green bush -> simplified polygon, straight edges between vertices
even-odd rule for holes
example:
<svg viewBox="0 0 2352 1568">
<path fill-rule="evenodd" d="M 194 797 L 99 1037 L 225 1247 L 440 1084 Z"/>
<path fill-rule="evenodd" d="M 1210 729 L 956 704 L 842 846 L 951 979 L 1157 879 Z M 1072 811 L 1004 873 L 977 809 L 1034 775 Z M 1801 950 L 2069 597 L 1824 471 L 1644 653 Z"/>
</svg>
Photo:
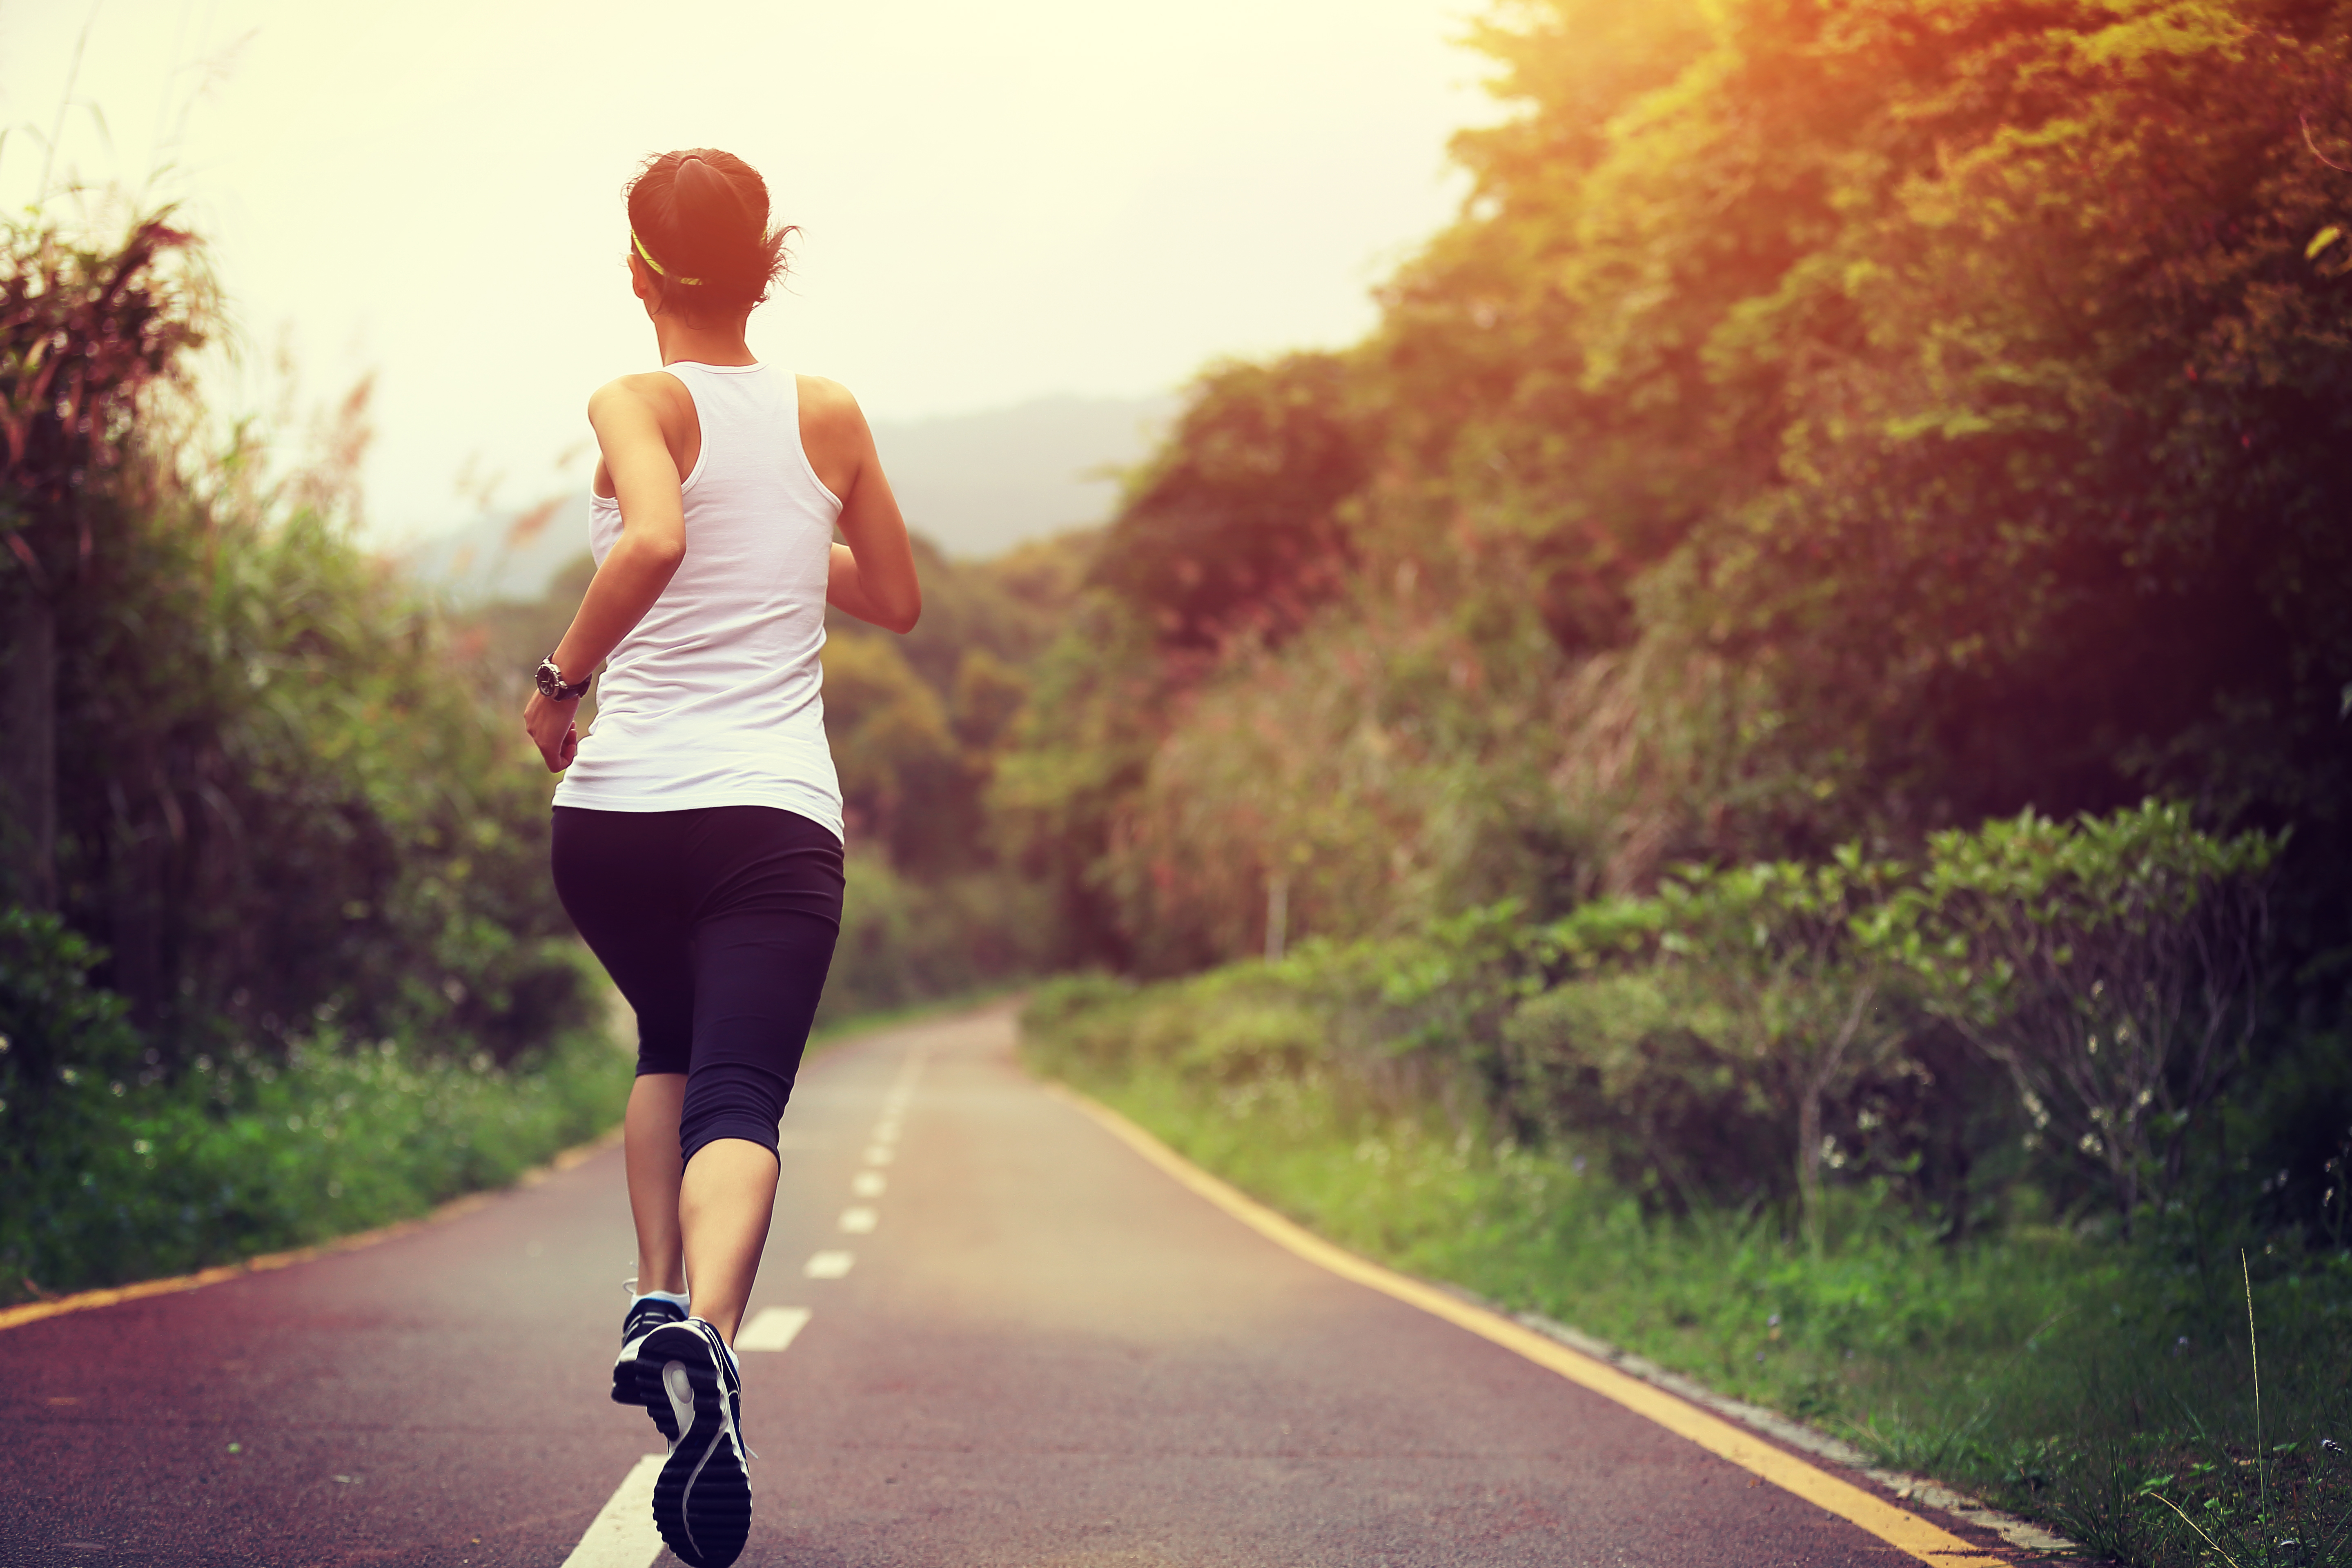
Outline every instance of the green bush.
<svg viewBox="0 0 2352 1568">
<path fill-rule="evenodd" d="M 358 463 L 370 437 L 367 383 L 343 401 L 309 451 L 284 450 L 288 434 L 254 420 L 213 420 L 197 405 L 188 353 L 223 328 L 198 240 L 151 216 L 110 230 L 103 200 L 79 225 L 37 210 L 0 222 L 0 386 L 10 458 L 0 473 L 0 902 L 53 910 L 105 952 L 100 973 L 167 1070 L 234 1043 L 288 1047 L 331 1024 L 357 1037 L 401 1036 L 462 1056 L 482 1048 L 507 1061 L 584 1021 L 590 995 L 557 946 L 571 936 L 545 875 L 547 780 L 516 731 L 512 710 L 470 679 L 450 623 L 353 540 Z"/>
<path fill-rule="evenodd" d="M 2182 812 L 2154 805 L 2064 825 L 2028 817 L 1939 841 L 1928 866 L 1774 866 L 1683 872 L 1655 898 L 1596 901 L 1554 922 L 1481 910 L 1409 941 L 1310 944 L 1286 958 L 1146 986 L 1093 975 L 1041 987 L 1023 1018 L 1027 1059 L 1107 1099 L 1189 1155 L 1329 1236 L 1403 1268 L 1567 1321 L 1732 1393 L 1830 1426 L 1883 1461 L 1938 1476 L 2055 1524 L 2097 1553 L 2183 1567 L 2210 1559 L 2175 1504 L 2242 1563 L 2344 1563 L 2352 1482 L 2330 1440 L 2352 1412 L 2352 1268 L 2338 1234 L 2304 1225 L 2294 1205 L 2142 1204 L 2138 1235 L 2103 1220 L 2113 1201 L 2093 1157 L 2042 1139 L 2009 1071 L 1975 1040 L 2020 1039 L 2053 994 L 1985 979 L 1989 858 L 2023 879 L 2009 895 L 2053 950 L 2038 979 L 2095 1019 L 2129 964 L 2187 963 L 2186 994 L 2242 1018 L 2252 974 L 2182 959 L 2180 922 L 2242 921 L 2275 841 L 2198 835 Z M 2319 1157 L 2296 1180 L 2344 1180 L 2343 1065 L 2317 1046 L 2296 1059 Z M 1885 1048 L 1825 1079 L 1821 1043 L 1790 1036 L 1840 1026 L 1868 986 L 1889 995 Z M 2243 1161 L 2249 1126 L 2282 1117 L 2275 1076 L 2217 1116 L 2206 1105 L 2200 1159 Z M 1822 1183 L 1810 1205 L 1790 1203 L 1799 1100 L 1809 1072 L 1822 1088 Z M 2261 1331 L 2263 1426 L 2254 1422 L 2246 1290 Z M 2180 1094 L 2199 1071 L 2186 1039 L 2165 1068 Z M 1970 1005 L 1966 1036 L 1938 1014 Z"/>
<path fill-rule="evenodd" d="M 331 1022 L 357 1037 L 394 1036 L 509 1059 L 584 1020 L 591 998 L 562 951 L 572 936 L 546 875 L 547 780 L 516 734 L 511 712 L 490 703 L 462 673 L 448 625 L 366 555 L 331 515 L 293 500 L 240 500 L 189 453 L 121 494 L 90 499 L 110 539 L 101 563 L 60 605 L 60 906 L 70 923 L 109 951 L 101 980 L 129 998 L 142 1031 L 173 1066 L 231 1042 L 293 1042 Z"/>
<path fill-rule="evenodd" d="M 123 1002 L 89 984 L 84 971 L 97 954 L 52 918 L 0 913 L 0 1020 L 5 1020 L 0 1152 L 0 1300 L 178 1272 L 412 1216 L 462 1193 L 499 1184 L 616 1121 L 631 1079 L 630 1058 L 600 1031 L 575 1028 L 503 1067 L 481 1049 L 464 1058 L 390 1039 L 357 1039 L 329 1027 L 278 1051 L 244 1047 L 199 1055 L 168 1076 L 123 1020 Z"/>
<path fill-rule="evenodd" d="M 2149 800 L 2139 808 L 2061 825 L 2033 815 L 1934 837 L 1922 884 L 1886 910 L 1870 937 L 1877 951 L 1899 950 L 1932 1006 L 2007 1070 L 2034 1126 L 2028 1138 L 2080 1152 L 2105 1176 L 2126 1227 L 2146 1197 L 2162 1205 L 2179 1188 L 2186 1136 L 2245 1051 L 2263 1016 L 2267 879 L 2285 839 L 2253 832 L 2225 839 L 2196 832 L 2185 806 Z"/>
<path fill-rule="evenodd" d="M 2203 835 L 2180 808 L 2156 804 L 2063 825 L 2030 816 L 1937 838 L 1925 864 L 1870 860 L 1848 848 L 1826 864 L 1683 868 L 1651 897 L 1597 900 L 1554 921 L 1528 922 L 1508 902 L 1437 923 L 1417 938 L 1306 944 L 1286 958 L 1139 988 L 1086 979 L 1042 991 L 1028 1015 L 1048 1058 L 1077 1073 L 1157 1069 L 1198 1085 L 1318 1073 L 1337 1095 L 1395 1115 L 1423 1098 L 1476 1112 L 1520 1140 L 1571 1142 L 1603 1158 L 1622 1188 L 1675 1209 L 1748 1205 L 1790 1215 L 1817 1241 L 1831 1187 L 1874 1188 L 1957 1234 L 1989 1217 L 2019 1179 L 2085 1204 L 2104 1191 L 2120 1224 L 2175 1196 L 2177 1180 L 2113 1186 L 2111 1152 L 2085 1137 L 2047 1135 L 2053 1103 L 2100 1127 L 2076 1096 L 2115 1080 L 2169 1114 L 2147 1127 L 2134 1157 L 2179 1173 L 2222 1078 L 2214 1031 L 2244 1025 L 2259 1005 L 2260 883 L 2276 840 Z"/>
<path fill-rule="evenodd" d="M 102 955 L 56 916 L 0 906 L 0 1122 L 11 1148 L 28 1145 L 60 1086 L 69 1088 L 83 1079 L 104 1079 L 137 1070 L 142 1048 L 121 998 L 89 984 L 87 972 Z"/>
</svg>

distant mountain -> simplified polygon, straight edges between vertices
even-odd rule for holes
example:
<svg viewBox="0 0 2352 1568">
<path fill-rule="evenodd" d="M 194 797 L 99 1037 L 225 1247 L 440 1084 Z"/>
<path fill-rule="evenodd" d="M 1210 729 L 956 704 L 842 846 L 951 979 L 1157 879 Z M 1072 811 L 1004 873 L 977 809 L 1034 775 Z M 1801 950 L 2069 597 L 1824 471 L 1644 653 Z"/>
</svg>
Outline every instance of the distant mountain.
<svg viewBox="0 0 2352 1568">
<path fill-rule="evenodd" d="M 549 500 L 525 512 L 493 515 L 412 546 L 400 559 L 413 578 L 443 589 L 460 601 L 537 599 L 563 566 L 588 552 L 589 501 L 585 490 Z"/>
<path fill-rule="evenodd" d="M 991 556 L 1025 540 L 1106 521 L 1118 501 L 1117 472 L 1143 460 L 1177 410 L 1175 398 L 1107 399 L 1053 396 L 995 411 L 875 426 L 877 448 L 908 523 L 954 557 Z M 429 540 L 407 552 L 404 563 L 415 576 L 463 598 L 536 599 L 558 572 L 587 549 L 588 500 L 583 492 L 549 500 L 528 510 L 488 517 Z"/>
<path fill-rule="evenodd" d="M 1118 471 L 1146 458 L 1178 409 L 1174 397 L 1121 400 L 1055 397 L 991 412 L 875 426 L 877 448 L 907 520 L 951 555 L 971 558 L 992 556 L 1024 540 L 1107 521 L 1118 499 Z"/>
</svg>

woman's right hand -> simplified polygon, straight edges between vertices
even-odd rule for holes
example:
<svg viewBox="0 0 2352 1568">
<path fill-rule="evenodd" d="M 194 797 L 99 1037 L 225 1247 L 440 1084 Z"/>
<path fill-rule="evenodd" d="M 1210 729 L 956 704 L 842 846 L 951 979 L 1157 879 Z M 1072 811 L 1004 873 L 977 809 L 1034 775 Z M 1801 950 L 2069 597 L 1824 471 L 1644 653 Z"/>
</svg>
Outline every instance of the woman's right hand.
<svg viewBox="0 0 2352 1568">
<path fill-rule="evenodd" d="M 574 721 L 579 699 L 559 701 L 549 699 L 543 692 L 533 690 L 525 707 L 524 728 L 539 749 L 551 773 L 562 773 L 572 763 L 578 748 L 579 739 Z"/>
</svg>

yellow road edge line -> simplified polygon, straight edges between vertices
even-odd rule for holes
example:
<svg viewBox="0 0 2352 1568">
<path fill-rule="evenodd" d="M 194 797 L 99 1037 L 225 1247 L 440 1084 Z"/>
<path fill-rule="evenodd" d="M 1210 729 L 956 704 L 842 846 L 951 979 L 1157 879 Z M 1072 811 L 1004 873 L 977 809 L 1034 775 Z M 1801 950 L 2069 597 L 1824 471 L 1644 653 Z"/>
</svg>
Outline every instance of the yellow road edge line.
<svg viewBox="0 0 2352 1568">
<path fill-rule="evenodd" d="M 520 1173 L 508 1187 L 467 1194 L 439 1205 L 425 1215 L 299 1248 L 263 1255 L 182 1275 L 84 1291 L 0 1310 L 0 1331 L 56 1316 L 159 1296 L 185 1292 L 250 1274 L 272 1271 L 330 1256 L 364 1248 L 446 1222 L 486 1205 L 502 1191 L 536 1184 L 554 1173 L 571 1169 L 620 1142 L 621 1129 L 616 1126 L 591 1141 L 560 1152 L 546 1163 Z"/>
<path fill-rule="evenodd" d="M 1045 1081 L 1045 1092 L 1082 1111 L 1182 1185 L 1309 1263 L 1461 1327 L 1601 1395 L 1936 1568 L 1995 1568 L 2010 1559 L 1990 1552 L 1658 1387 L 1543 1336 L 1516 1321 L 1353 1254 L 1315 1235 L 1195 1165 L 1117 1111 L 1060 1083 Z"/>
</svg>

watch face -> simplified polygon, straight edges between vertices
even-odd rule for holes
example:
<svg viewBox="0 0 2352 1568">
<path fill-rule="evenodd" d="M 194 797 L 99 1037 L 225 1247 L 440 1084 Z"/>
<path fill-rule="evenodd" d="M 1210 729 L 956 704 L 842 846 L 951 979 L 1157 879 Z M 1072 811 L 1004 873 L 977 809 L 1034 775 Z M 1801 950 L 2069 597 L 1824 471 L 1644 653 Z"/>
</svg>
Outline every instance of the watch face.
<svg viewBox="0 0 2352 1568">
<path fill-rule="evenodd" d="M 558 672 L 551 661 L 543 661 L 535 673 L 536 684 L 541 694 L 552 700 L 560 699 L 561 684 Z"/>
</svg>

